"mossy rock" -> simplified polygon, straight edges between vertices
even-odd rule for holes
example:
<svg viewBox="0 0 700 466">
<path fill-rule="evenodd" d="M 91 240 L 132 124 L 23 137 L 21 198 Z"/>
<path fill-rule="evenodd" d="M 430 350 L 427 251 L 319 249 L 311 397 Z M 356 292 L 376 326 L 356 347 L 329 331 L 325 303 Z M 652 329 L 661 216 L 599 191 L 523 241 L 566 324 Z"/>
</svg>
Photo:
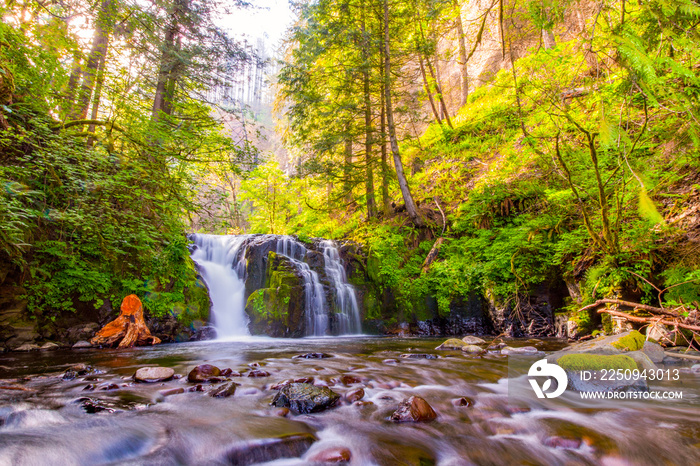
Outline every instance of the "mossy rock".
<svg viewBox="0 0 700 466">
<path fill-rule="evenodd" d="M 604 355 L 585 353 L 587 354 L 571 354 L 565 355 L 557 360 L 557 364 L 564 369 L 568 371 L 593 371 L 607 369 L 628 369 L 633 370 L 638 368 L 636 363 L 633 359 L 626 355 Z"/>
<path fill-rule="evenodd" d="M 452 349 L 461 350 L 461 348 L 468 345 L 460 339 L 452 338 L 447 340 L 434 349 L 439 350 L 450 350 Z"/>
<path fill-rule="evenodd" d="M 631 330 L 627 335 L 622 336 L 618 339 L 610 344 L 614 347 L 623 351 L 638 351 L 642 349 L 644 345 L 645 341 L 645 337 L 639 332 L 635 330 Z"/>
</svg>

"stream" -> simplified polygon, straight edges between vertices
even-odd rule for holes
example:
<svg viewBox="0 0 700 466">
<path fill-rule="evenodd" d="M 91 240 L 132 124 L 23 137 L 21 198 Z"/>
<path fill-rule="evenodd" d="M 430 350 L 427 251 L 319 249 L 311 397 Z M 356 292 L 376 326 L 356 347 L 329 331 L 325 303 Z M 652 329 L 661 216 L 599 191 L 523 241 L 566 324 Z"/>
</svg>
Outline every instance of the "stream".
<svg viewBox="0 0 700 466">
<path fill-rule="evenodd" d="M 191 342 L 121 350 L 68 350 L 0 355 L 0 465 L 112 464 L 167 465 L 188 464 L 260 464 L 293 465 L 312 464 L 329 451 L 345 450 L 352 465 L 471 465 L 538 464 L 575 465 L 700 464 L 700 375 L 691 371 L 688 364 L 679 364 L 684 399 L 664 401 L 624 401 L 582 400 L 573 392 L 552 400 L 537 400 L 528 389 L 524 377 L 508 379 L 508 358 L 492 352 L 478 358 L 455 351 L 435 351 L 442 339 L 409 339 L 359 336 L 293 339 L 244 338 L 238 341 Z M 330 388 L 341 396 L 361 386 L 365 397 L 352 403 L 341 398 L 337 406 L 319 413 L 296 415 L 270 405 L 278 382 L 302 378 Z M 187 382 L 187 373 L 196 365 L 206 363 L 240 372 L 242 376 L 230 378 L 240 384 L 233 397 L 213 398 L 204 391 L 186 391 L 197 385 Z M 437 411 L 437 420 L 425 423 L 394 423 L 389 419 L 401 401 L 414 394 L 423 398 Z M 181 378 L 159 383 L 135 383 L 132 376 L 139 367 L 170 366 Z M 558 350 L 567 344 L 559 340 L 535 341 L 509 340 L 511 346 L 533 345 L 546 352 Z M 97 371 L 67 381 L 62 375 L 77 363 L 90 365 Z M 293 358 L 298 355 L 323 352 L 333 357 L 321 359 Z M 261 378 L 246 376 L 254 371 L 264 371 Z"/>
</svg>

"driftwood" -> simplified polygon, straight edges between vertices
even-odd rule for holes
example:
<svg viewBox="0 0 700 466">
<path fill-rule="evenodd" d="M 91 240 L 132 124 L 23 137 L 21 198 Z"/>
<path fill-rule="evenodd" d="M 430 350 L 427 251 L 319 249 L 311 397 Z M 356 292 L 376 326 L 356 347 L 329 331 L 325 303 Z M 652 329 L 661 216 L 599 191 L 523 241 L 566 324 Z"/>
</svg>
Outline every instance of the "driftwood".
<svg viewBox="0 0 700 466">
<path fill-rule="evenodd" d="M 591 309 L 598 307 L 603 304 L 615 304 L 621 306 L 633 308 L 635 310 L 643 310 L 653 314 L 658 314 L 667 315 L 676 318 L 681 317 L 676 311 L 668 309 L 622 300 L 614 299 L 601 299 L 580 309 L 578 312 Z"/>
<path fill-rule="evenodd" d="M 112 347 L 118 344 L 118 348 L 126 348 L 136 346 L 154 345 L 160 343 L 160 339 L 152 335 L 145 322 L 143 314 L 143 305 L 137 296 L 133 294 L 124 298 L 121 307 L 120 315 L 114 320 L 105 325 L 89 342 L 94 346 L 105 346 Z"/>
<path fill-rule="evenodd" d="M 432 248 L 428 254 L 422 266 L 421 273 L 427 273 L 429 270 L 431 265 L 437 258 L 441 247 L 444 241 L 444 237 L 439 237 L 435 242 Z"/>
</svg>

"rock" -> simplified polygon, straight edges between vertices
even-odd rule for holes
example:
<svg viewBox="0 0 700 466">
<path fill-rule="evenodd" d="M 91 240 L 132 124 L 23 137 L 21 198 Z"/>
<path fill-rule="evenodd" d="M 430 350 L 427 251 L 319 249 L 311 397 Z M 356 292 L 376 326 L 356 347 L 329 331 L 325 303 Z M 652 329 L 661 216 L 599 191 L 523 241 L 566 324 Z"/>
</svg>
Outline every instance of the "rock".
<svg viewBox="0 0 700 466">
<path fill-rule="evenodd" d="M 465 336 L 462 340 L 465 344 L 470 345 L 476 345 L 485 344 L 488 343 L 484 340 L 478 337 L 474 336 Z"/>
<path fill-rule="evenodd" d="M 260 439 L 230 448 L 225 455 L 225 460 L 224 464 L 241 465 L 249 465 L 270 462 L 282 458 L 296 458 L 302 456 L 316 440 L 315 435 L 308 433 L 299 433 L 270 438 Z"/>
<path fill-rule="evenodd" d="M 292 411 L 298 414 L 305 414 L 322 411 L 332 406 L 339 400 L 341 396 L 326 387 L 319 387 L 305 383 L 292 383 L 281 388 L 272 401 L 272 405 L 279 407 L 288 407 Z"/>
<path fill-rule="evenodd" d="M 463 341 L 459 339 L 453 338 L 447 340 L 434 349 L 439 350 L 458 350 L 467 344 Z"/>
<path fill-rule="evenodd" d="M 484 349 L 478 346 L 469 344 L 464 346 L 461 349 L 462 352 L 469 354 L 479 354 L 484 352 Z"/>
<path fill-rule="evenodd" d="M 188 381 L 192 383 L 197 383 L 206 382 L 210 379 L 221 375 L 221 371 L 218 367 L 208 364 L 204 364 L 194 367 L 188 375 Z"/>
<path fill-rule="evenodd" d="M 402 354 L 401 356 L 402 358 L 411 359 L 438 359 L 438 356 L 433 354 L 419 353 L 409 353 L 407 354 Z"/>
<path fill-rule="evenodd" d="M 140 300 L 135 294 L 126 296 L 122 302 L 120 315 L 114 320 L 105 325 L 89 342 L 95 346 L 104 346 L 111 347 L 116 345 L 119 348 L 126 348 L 136 346 L 151 345 L 160 344 L 160 339 L 152 335 L 145 322 L 143 314 L 143 306 Z"/>
<path fill-rule="evenodd" d="M 233 372 L 231 368 L 226 368 L 220 371 L 220 376 L 224 377 L 228 377 L 232 376 Z M 240 377 L 240 374 L 239 375 Z"/>
<path fill-rule="evenodd" d="M 344 385 L 349 386 L 354 384 L 358 384 L 362 382 L 360 378 L 354 375 L 346 374 L 342 376 L 341 375 L 340 382 Z"/>
<path fill-rule="evenodd" d="M 41 350 L 41 347 L 35 344 L 26 343 L 14 349 L 15 351 L 22 352 L 36 351 Z"/>
<path fill-rule="evenodd" d="M 632 371 L 638 369 L 637 363 L 627 355 L 605 355 L 585 353 L 581 354 L 570 354 L 563 356 L 557 360 L 557 364 L 566 371 L 568 378 L 568 388 L 581 392 L 624 391 L 648 391 L 648 386 L 646 380 L 642 378 L 638 379 L 629 379 L 612 377 L 608 380 L 602 380 L 600 371 L 605 369 L 610 370 L 628 370 Z M 591 373 L 588 379 L 581 377 L 587 372 Z"/>
<path fill-rule="evenodd" d="M 631 357 L 636 363 L 639 370 L 654 370 L 659 369 L 654 363 L 644 352 L 640 351 L 634 351 L 625 353 L 625 355 Z"/>
<path fill-rule="evenodd" d="M 76 400 L 75 402 L 81 406 L 86 412 L 92 414 L 102 412 L 107 412 L 111 413 L 116 412 L 114 408 L 108 405 L 103 401 L 99 399 L 95 399 L 87 397 L 83 397 Z"/>
<path fill-rule="evenodd" d="M 159 391 L 159 394 L 164 397 L 185 393 L 185 389 L 183 387 L 179 387 L 177 388 L 173 388 Z"/>
<path fill-rule="evenodd" d="M 427 401 L 420 397 L 412 396 L 401 403 L 396 411 L 392 414 L 390 419 L 395 422 L 429 422 L 436 419 L 437 415 Z"/>
<path fill-rule="evenodd" d="M 349 449 L 344 447 L 332 447 L 323 450 L 313 455 L 309 460 L 314 463 L 338 463 L 349 462 L 351 459 L 351 453 Z"/>
<path fill-rule="evenodd" d="M 259 378 L 260 377 L 266 377 L 270 376 L 270 373 L 262 370 L 250 370 L 252 371 L 248 372 L 247 377 Z"/>
<path fill-rule="evenodd" d="M 188 389 L 188 392 L 201 392 L 205 391 L 203 386 L 200 384 L 196 384 L 198 385 L 193 386 Z"/>
<path fill-rule="evenodd" d="M 203 326 L 196 331 L 194 335 L 189 339 L 192 341 L 200 341 L 213 340 L 217 338 L 216 328 L 212 326 Z"/>
<path fill-rule="evenodd" d="M 673 341 L 670 335 L 672 331 L 671 327 L 661 324 L 652 324 L 647 327 L 646 333 L 646 337 L 657 342 L 664 342 Z"/>
<path fill-rule="evenodd" d="M 72 346 L 72 349 L 77 349 L 92 348 L 92 346 L 89 342 L 84 340 L 81 340 L 77 342 Z"/>
<path fill-rule="evenodd" d="M 461 398 L 454 399 L 451 401 L 454 407 L 470 407 L 474 405 L 474 400 L 468 397 L 459 397 Z"/>
<path fill-rule="evenodd" d="M 365 395 L 364 389 L 362 388 L 359 388 L 351 390 L 345 394 L 345 398 L 348 402 L 353 403 L 353 402 L 361 400 Z"/>
<path fill-rule="evenodd" d="M 92 322 L 85 324 L 81 324 L 68 328 L 66 334 L 65 341 L 72 342 L 84 341 L 88 340 L 93 337 L 98 330 L 99 330 L 100 326 L 97 322 Z"/>
<path fill-rule="evenodd" d="M 399 363 L 399 360 L 392 358 L 388 358 L 390 359 L 385 359 L 381 362 L 384 364 L 391 365 L 395 365 Z"/>
<path fill-rule="evenodd" d="M 119 389 L 120 388 L 118 384 L 106 382 L 104 383 L 99 385 L 97 388 L 104 391 Z"/>
<path fill-rule="evenodd" d="M 289 414 L 290 410 L 287 408 L 282 407 L 284 408 L 277 408 L 270 411 L 272 415 L 279 417 L 285 417 Z"/>
<path fill-rule="evenodd" d="M 700 364 L 695 364 L 691 366 L 691 371 L 695 373 L 696 373 L 700 372 Z"/>
<path fill-rule="evenodd" d="M 329 358 L 333 357 L 332 355 L 325 353 L 306 353 L 304 354 L 296 355 L 291 359 L 318 359 Z"/>
<path fill-rule="evenodd" d="M 662 346 L 656 343 L 646 341 L 643 346 L 641 351 L 648 356 L 650 360 L 654 363 L 661 363 L 665 357 L 664 350 Z"/>
<path fill-rule="evenodd" d="M 223 398 L 232 396 L 235 394 L 236 388 L 240 385 L 234 382 L 231 382 L 220 385 L 209 392 L 210 397 Z"/>
<path fill-rule="evenodd" d="M 63 380 L 72 380 L 78 377 L 84 376 L 98 372 L 92 367 L 88 365 L 84 364 L 77 364 L 68 368 L 62 376 Z"/>
<path fill-rule="evenodd" d="M 501 349 L 501 354 L 508 355 L 537 355 L 541 352 L 538 349 L 532 346 L 527 346 L 515 348 L 507 346 Z"/>
<path fill-rule="evenodd" d="M 61 347 L 57 344 L 52 342 L 48 342 L 43 345 L 39 348 L 43 351 L 47 351 L 56 350 L 60 348 Z"/>
<path fill-rule="evenodd" d="M 643 348 L 645 341 L 644 336 L 635 330 L 616 335 L 576 343 L 565 349 L 552 354 L 546 357 L 551 362 L 555 362 L 564 355 L 571 354 L 582 354 L 586 353 L 608 355 L 622 354 L 628 351 L 637 351 Z"/>
<path fill-rule="evenodd" d="M 581 439 L 564 438 L 564 437 L 555 436 L 553 437 L 549 437 L 544 440 L 543 444 L 548 447 L 553 448 L 572 449 L 576 449 L 580 447 L 582 443 Z"/>
<path fill-rule="evenodd" d="M 142 367 L 135 372 L 134 379 L 138 382 L 150 383 L 163 382 L 171 379 L 174 375 L 174 371 L 172 368 L 160 367 Z"/>
</svg>

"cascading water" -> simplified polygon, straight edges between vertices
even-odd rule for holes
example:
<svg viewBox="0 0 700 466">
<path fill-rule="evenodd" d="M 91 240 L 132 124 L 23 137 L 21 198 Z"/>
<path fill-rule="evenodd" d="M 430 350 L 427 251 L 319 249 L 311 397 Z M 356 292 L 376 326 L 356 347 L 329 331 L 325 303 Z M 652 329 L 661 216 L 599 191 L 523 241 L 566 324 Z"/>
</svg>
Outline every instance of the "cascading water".
<svg viewBox="0 0 700 466">
<path fill-rule="evenodd" d="M 202 276 L 207 285 L 212 305 L 213 321 L 217 330 L 217 338 L 222 339 L 249 335 L 248 324 L 248 318 L 245 312 L 245 250 L 243 246 L 248 236 L 227 236 L 196 234 L 191 237 L 196 247 L 191 256 L 199 266 Z"/>
<path fill-rule="evenodd" d="M 324 258 L 325 272 L 334 288 L 336 305 L 338 312 L 339 328 L 340 334 L 356 334 L 361 333 L 361 324 L 359 308 L 357 301 L 356 291 L 352 285 L 348 283 L 344 265 L 341 259 L 335 241 L 325 240 L 319 244 L 323 251 Z"/>
<path fill-rule="evenodd" d="M 307 336 L 322 336 L 326 335 L 328 328 L 328 316 L 326 310 L 326 306 L 323 286 L 319 280 L 318 273 L 312 270 L 308 264 L 303 261 L 307 253 L 307 249 L 300 243 L 290 236 L 282 236 L 277 240 L 276 253 L 285 256 L 291 261 L 302 277 L 304 283 L 305 303 L 306 325 L 307 325 L 306 332 Z"/>
</svg>

